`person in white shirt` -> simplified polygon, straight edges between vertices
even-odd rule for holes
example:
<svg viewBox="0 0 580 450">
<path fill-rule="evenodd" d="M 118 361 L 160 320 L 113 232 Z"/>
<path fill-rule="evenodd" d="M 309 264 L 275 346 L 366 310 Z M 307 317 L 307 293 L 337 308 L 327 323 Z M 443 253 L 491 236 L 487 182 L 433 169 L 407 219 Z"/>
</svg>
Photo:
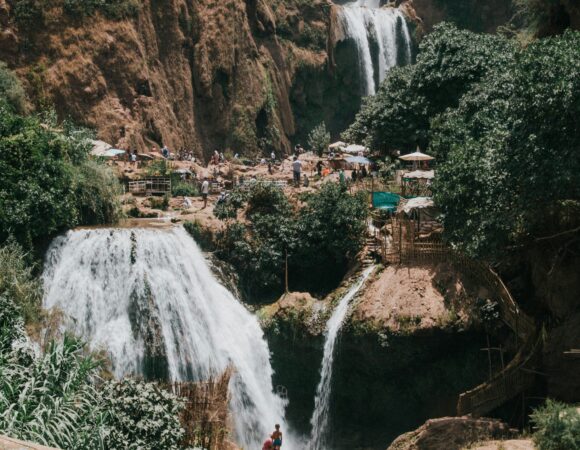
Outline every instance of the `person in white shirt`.
<svg viewBox="0 0 580 450">
<path fill-rule="evenodd" d="M 205 209 L 207 206 L 207 202 L 209 191 L 209 182 L 206 176 L 201 186 L 201 192 L 204 204 L 203 208 L 201 209 Z"/>
<path fill-rule="evenodd" d="M 297 156 L 295 156 L 292 164 L 293 176 L 294 183 L 296 187 L 300 187 L 302 162 L 299 160 Z"/>
</svg>

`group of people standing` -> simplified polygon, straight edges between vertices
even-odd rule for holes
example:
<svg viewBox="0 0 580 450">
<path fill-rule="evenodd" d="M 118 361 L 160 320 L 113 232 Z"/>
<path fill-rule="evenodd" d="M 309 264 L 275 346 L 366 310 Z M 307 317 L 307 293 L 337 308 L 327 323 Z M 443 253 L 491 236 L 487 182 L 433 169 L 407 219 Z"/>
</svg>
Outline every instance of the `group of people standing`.
<svg viewBox="0 0 580 450">
<path fill-rule="evenodd" d="M 264 442 L 262 450 L 280 450 L 282 445 L 282 440 L 283 436 L 280 430 L 280 424 L 275 424 L 275 430 L 270 437 Z"/>
</svg>

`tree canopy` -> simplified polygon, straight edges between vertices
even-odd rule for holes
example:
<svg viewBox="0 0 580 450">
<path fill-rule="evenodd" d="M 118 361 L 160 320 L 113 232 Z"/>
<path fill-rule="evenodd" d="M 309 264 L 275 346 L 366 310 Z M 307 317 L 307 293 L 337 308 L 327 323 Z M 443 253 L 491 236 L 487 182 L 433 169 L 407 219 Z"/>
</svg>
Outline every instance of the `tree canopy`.
<svg viewBox="0 0 580 450">
<path fill-rule="evenodd" d="M 349 140 L 363 141 L 375 149 L 407 151 L 419 144 L 437 158 L 437 174 L 433 188 L 435 200 L 442 210 L 446 235 L 450 242 L 474 255 L 494 256 L 512 246 L 549 232 L 564 228 L 578 218 L 580 191 L 580 67 L 580 33 L 569 31 L 561 36 L 537 40 L 524 47 L 503 37 L 477 34 L 459 30 L 448 24 L 441 24 L 422 42 L 416 65 L 391 71 L 376 96 L 368 100 L 346 134 Z"/>
</svg>

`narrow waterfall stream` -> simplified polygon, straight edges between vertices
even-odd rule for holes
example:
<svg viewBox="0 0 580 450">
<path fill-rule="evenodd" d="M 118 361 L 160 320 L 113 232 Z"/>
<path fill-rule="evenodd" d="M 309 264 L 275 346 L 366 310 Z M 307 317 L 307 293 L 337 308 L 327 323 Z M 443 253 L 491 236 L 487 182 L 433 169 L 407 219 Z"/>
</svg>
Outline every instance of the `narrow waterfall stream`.
<svg viewBox="0 0 580 450">
<path fill-rule="evenodd" d="M 364 270 L 362 274 L 355 284 L 350 288 L 342 298 L 333 313 L 326 326 L 322 365 L 321 368 L 321 378 L 317 388 L 315 402 L 315 407 L 311 421 L 312 428 L 311 437 L 309 444 L 309 450 L 328 450 L 327 437 L 330 409 L 330 402 L 333 360 L 334 360 L 334 348 L 348 310 L 351 301 L 359 291 L 374 269 L 374 265 Z"/>
<path fill-rule="evenodd" d="M 291 450 L 301 448 L 288 435 L 284 420 L 284 402 L 273 391 L 269 350 L 257 319 L 216 280 L 197 245 L 181 227 L 164 230 L 142 229 L 103 229 L 70 231 L 53 242 L 47 254 L 44 275 L 45 294 L 44 308 L 56 307 L 67 315 L 65 327 L 87 340 L 94 349 L 104 348 L 111 356 L 114 374 L 118 377 L 134 374 L 146 376 L 152 370 L 163 373 L 171 380 L 202 380 L 221 372 L 230 364 L 236 369 L 230 385 L 232 414 L 238 443 L 246 449 L 261 448 L 261 443 L 272 431 L 275 423 L 281 424 L 286 436 L 284 448 Z"/>
<path fill-rule="evenodd" d="M 388 7 L 380 8 L 380 0 L 359 0 L 346 4 L 341 8 L 340 13 L 344 31 L 347 38 L 353 39 L 357 48 L 363 93 L 363 95 L 374 95 L 380 82 L 384 80 L 388 71 L 400 63 L 409 64 L 412 58 L 411 39 L 406 20 L 399 9 Z M 374 45 L 378 47 L 377 63 L 374 63 L 372 47 Z M 404 61 L 399 61 L 399 50 L 404 57 Z"/>
</svg>

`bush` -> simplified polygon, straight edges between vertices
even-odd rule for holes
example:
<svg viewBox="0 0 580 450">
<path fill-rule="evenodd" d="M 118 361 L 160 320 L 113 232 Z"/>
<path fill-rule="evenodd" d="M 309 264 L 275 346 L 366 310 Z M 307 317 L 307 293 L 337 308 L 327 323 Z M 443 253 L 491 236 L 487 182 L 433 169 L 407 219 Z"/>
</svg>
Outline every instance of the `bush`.
<svg viewBox="0 0 580 450">
<path fill-rule="evenodd" d="M 18 24 L 27 27 L 37 27 L 43 25 L 44 21 L 44 16 L 45 0 L 15 0 L 13 4 L 13 10 L 15 19 Z"/>
<path fill-rule="evenodd" d="M 26 99 L 24 90 L 17 76 L 11 71 L 10 71 L 5 63 L 0 61 L 0 98 L 4 98 L 7 103 L 18 113 L 23 113 L 26 108 Z"/>
<path fill-rule="evenodd" d="M 367 207 L 364 195 L 351 195 L 342 191 L 337 183 L 328 183 L 318 192 L 306 198 L 307 206 L 298 211 L 294 209 L 282 191 L 274 186 L 258 184 L 249 191 L 246 212 L 247 223 L 235 222 L 229 224 L 216 238 L 217 256 L 233 265 L 239 275 L 240 287 L 247 297 L 255 299 L 265 295 L 274 297 L 280 294 L 284 287 L 284 277 L 287 254 L 291 287 L 296 290 L 308 290 L 323 292 L 334 285 L 343 275 L 349 259 L 360 250 L 364 242 Z"/>
<path fill-rule="evenodd" d="M 38 355 L 26 338 L 18 308 L 9 296 L 0 293 L 0 433 L 21 439 L 66 449 L 98 449 L 121 448 L 134 449 L 179 448 L 179 443 L 184 433 L 179 424 L 179 413 L 183 405 L 182 401 L 172 394 L 160 390 L 156 385 L 130 380 L 103 383 L 98 374 L 102 367 L 102 361 L 87 353 L 84 344 L 80 341 L 67 335 L 62 342 L 52 342 L 44 353 Z"/>
<path fill-rule="evenodd" d="M 545 405 L 535 410 L 531 417 L 536 430 L 533 436 L 534 441 L 540 450 L 580 450 L 580 414 L 576 408 L 548 399 Z"/>
<path fill-rule="evenodd" d="M 119 186 L 107 167 L 88 162 L 88 152 L 90 148 L 86 132 L 75 128 L 66 123 L 61 124 L 63 130 L 56 129 L 57 125 L 50 114 L 42 119 L 32 116 L 24 117 L 14 114 L 8 105 L 0 100 L 0 192 L 0 243 L 12 235 L 25 247 L 29 248 L 58 232 L 84 223 L 93 224 L 114 220 L 118 215 L 119 204 L 115 196 Z"/>
<path fill-rule="evenodd" d="M 186 196 L 191 197 L 199 195 L 198 189 L 192 184 L 187 183 L 183 182 L 179 182 L 172 185 L 172 196 Z"/>
<path fill-rule="evenodd" d="M 157 449 L 176 449 L 180 448 L 179 444 L 184 434 L 179 421 L 179 414 L 184 404 L 178 397 L 161 389 L 153 383 L 145 383 L 130 379 L 124 379 L 120 381 L 109 382 L 105 384 L 102 395 L 103 399 L 102 409 L 108 412 L 109 416 L 106 424 L 110 432 L 105 439 L 105 448 L 134 449 L 152 450 Z"/>
<path fill-rule="evenodd" d="M 9 299 L 27 324 L 34 323 L 38 323 L 41 310 L 41 289 L 39 281 L 33 275 L 34 267 L 30 265 L 27 255 L 15 241 L 9 240 L 4 246 L 0 247 L 0 295 Z M 4 319 L 2 319 L 2 325 L 4 325 Z"/>
<path fill-rule="evenodd" d="M 330 142 L 331 137 L 329 132 L 327 131 L 325 123 L 322 122 L 312 130 L 308 136 L 308 144 L 313 152 L 315 152 L 318 156 L 322 156 L 324 152 L 328 149 Z"/>
<path fill-rule="evenodd" d="M 202 226 L 200 222 L 196 221 L 186 221 L 183 225 L 185 229 L 192 237 L 201 248 L 205 251 L 210 251 L 214 250 L 215 246 L 214 240 L 214 236 L 211 229 Z"/>
</svg>

